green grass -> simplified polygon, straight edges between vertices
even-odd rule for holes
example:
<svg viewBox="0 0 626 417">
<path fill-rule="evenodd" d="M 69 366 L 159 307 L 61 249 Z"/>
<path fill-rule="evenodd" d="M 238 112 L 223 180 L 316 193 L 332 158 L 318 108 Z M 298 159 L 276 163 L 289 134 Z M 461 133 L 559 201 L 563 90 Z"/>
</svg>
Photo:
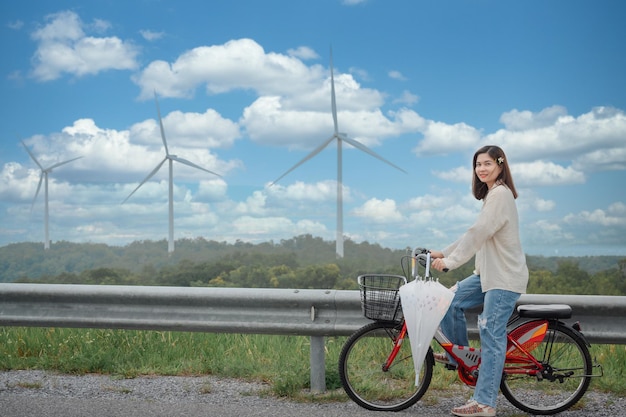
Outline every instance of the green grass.
<svg viewBox="0 0 626 417">
<path fill-rule="evenodd" d="M 101 373 L 130 378 L 142 375 L 210 375 L 268 382 L 272 395 L 293 397 L 310 387 L 310 338 L 293 336 L 220 334 L 181 332 L 19 327 L 0 327 L 0 370 L 34 369 L 54 371 L 67 374 Z M 326 338 L 327 358 L 326 371 L 327 387 L 330 391 L 341 388 L 336 363 L 341 346 L 336 338 Z"/>
<path fill-rule="evenodd" d="M 0 327 L 0 370 L 38 369 L 70 374 L 99 373 L 131 378 L 142 375 L 209 375 L 267 382 L 270 388 L 267 394 L 301 400 L 345 400 L 337 370 L 337 362 L 345 337 L 329 337 L 325 338 L 326 360 L 326 384 L 328 391 L 325 395 L 306 394 L 310 384 L 309 354 L 311 338 L 296 336 L 222 334 L 183 332 L 14 327 Z M 626 345 L 593 345 L 592 354 L 604 368 L 604 377 L 593 379 L 592 388 L 621 395 L 626 395 Z M 444 389 L 452 384 L 460 384 L 454 371 L 436 372 L 431 389 Z"/>
</svg>

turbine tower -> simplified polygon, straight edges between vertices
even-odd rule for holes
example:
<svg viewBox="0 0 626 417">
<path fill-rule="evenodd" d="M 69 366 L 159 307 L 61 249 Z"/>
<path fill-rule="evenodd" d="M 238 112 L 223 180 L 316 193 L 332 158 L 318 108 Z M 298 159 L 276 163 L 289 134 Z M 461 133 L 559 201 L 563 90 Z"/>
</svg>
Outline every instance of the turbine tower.
<svg viewBox="0 0 626 417">
<path fill-rule="evenodd" d="M 342 144 L 345 142 L 366 153 L 405 173 L 406 171 L 387 160 L 359 142 L 347 136 L 347 134 L 339 132 L 334 82 L 334 75 L 332 53 L 331 47 L 330 56 L 331 94 L 331 107 L 334 126 L 334 134 L 326 140 L 300 161 L 274 181 L 271 185 L 275 184 L 281 179 L 301 165 L 318 154 L 333 141 L 337 140 L 337 210 L 336 251 L 337 258 L 343 258 L 344 254 L 343 223 L 343 201 L 342 168 Z"/>
<path fill-rule="evenodd" d="M 47 168 L 44 168 L 34 155 L 25 144 L 23 141 L 20 141 L 31 158 L 40 169 L 41 172 L 37 188 L 31 207 L 31 213 L 33 208 L 41 188 L 42 182 L 44 182 L 44 196 L 45 201 L 44 224 L 45 237 L 44 248 L 46 250 L 50 249 L 49 229 L 49 194 L 48 177 L 52 170 L 60 166 L 81 158 L 82 156 L 54 164 Z"/>
<path fill-rule="evenodd" d="M 220 175 L 197 165 L 185 159 L 181 158 L 176 155 L 170 154 L 169 152 L 157 97 L 155 91 L 155 99 L 159 121 L 160 131 L 162 140 L 165 150 L 165 157 L 129 195 L 122 203 L 123 204 L 145 183 L 153 177 L 167 160 L 169 164 L 169 222 L 168 245 L 168 253 L 171 254 L 174 250 L 174 228 L 173 223 L 174 219 L 173 210 L 173 162 L 175 161 L 183 164 L 206 172 L 221 177 Z"/>
</svg>

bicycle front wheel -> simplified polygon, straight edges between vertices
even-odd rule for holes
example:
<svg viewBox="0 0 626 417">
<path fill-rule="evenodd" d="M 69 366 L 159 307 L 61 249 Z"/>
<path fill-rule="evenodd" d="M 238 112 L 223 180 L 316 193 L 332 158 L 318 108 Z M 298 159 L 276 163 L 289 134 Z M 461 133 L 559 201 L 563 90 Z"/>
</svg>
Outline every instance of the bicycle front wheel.
<svg viewBox="0 0 626 417">
<path fill-rule="evenodd" d="M 427 390 L 431 380 L 434 362 L 432 350 L 429 350 L 420 371 L 419 385 L 416 385 L 415 370 L 408 336 L 404 339 L 397 356 L 387 371 L 382 368 L 387 360 L 401 331 L 402 324 L 389 322 L 375 322 L 365 326 L 357 331 L 346 342 L 339 357 L 339 372 L 341 381 L 345 391 L 351 399 L 364 408 L 377 411 L 397 411 L 405 409 L 415 404 Z"/>
<path fill-rule="evenodd" d="M 550 415 L 561 412 L 571 407 L 584 395 L 590 384 L 593 367 L 591 357 L 585 341 L 573 330 L 560 323 L 550 323 L 546 334 L 541 343 L 531 351 L 535 359 L 543 365 L 543 371 L 536 373 L 537 367 L 529 363 L 505 363 L 505 370 L 500 388 L 503 394 L 511 404 L 528 413 L 539 415 Z"/>
</svg>

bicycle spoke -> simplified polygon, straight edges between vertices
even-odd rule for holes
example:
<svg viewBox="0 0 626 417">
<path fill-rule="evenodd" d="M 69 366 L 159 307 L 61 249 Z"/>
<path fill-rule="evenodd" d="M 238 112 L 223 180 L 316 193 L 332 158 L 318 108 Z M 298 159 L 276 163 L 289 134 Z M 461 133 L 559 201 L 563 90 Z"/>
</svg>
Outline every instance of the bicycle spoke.
<svg viewBox="0 0 626 417">
<path fill-rule="evenodd" d="M 535 414 L 554 414 L 568 409 L 580 399 L 589 386 L 592 367 L 590 355 L 585 343 L 569 328 L 563 325 L 551 323 L 542 343 L 536 347 L 531 352 L 542 366 L 541 370 L 528 359 L 526 364 L 519 363 L 521 359 L 512 365 L 506 364 L 501 389 L 506 398 L 515 406 L 527 412 Z"/>
<path fill-rule="evenodd" d="M 432 375 L 432 353 L 425 361 L 420 374 L 420 384 L 415 386 L 415 370 L 410 350 L 410 341 L 405 338 L 395 359 L 386 371 L 383 368 L 393 348 L 395 340 L 399 333 L 399 324 L 378 322 L 366 326 L 352 336 L 346 343 L 340 356 L 339 365 L 340 376 L 346 393 L 358 404 L 367 409 L 382 411 L 398 411 L 406 408 L 418 401 L 427 389 Z"/>
</svg>

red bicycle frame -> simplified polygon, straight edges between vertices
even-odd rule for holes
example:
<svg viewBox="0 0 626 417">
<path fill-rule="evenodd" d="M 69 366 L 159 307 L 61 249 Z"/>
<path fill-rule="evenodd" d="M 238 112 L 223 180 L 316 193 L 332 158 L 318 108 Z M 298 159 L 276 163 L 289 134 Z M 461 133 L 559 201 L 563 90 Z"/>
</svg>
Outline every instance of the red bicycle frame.
<svg viewBox="0 0 626 417">
<path fill-rule="evenodd" d="M 548 320 L 533 320 L 523 324 L 507 334 L 507 349 L 504 372 L 508 374 L 521 374 L 534 375 L 541 374 L 544 366 L 530 353 L 544 340 L 548 327 Z M 480 364 L 481 350 L 473 347 L 457 345 L 449 341 L 439 328 L 435 334 L 434 339 L 458 364 L 457 369 L 460 379 L 468 385 L 472 386 L 476 385 L 477 372 Z M 382 367 L 383 371 L 387 371 L 392 365 L 398 353 L 407 334 L 406 322 L 403 322 L 400 332 L 394 342 L 393 347 L 386 361 Z M 508 365 L 520 365 L 518 366 L 506 366 Z"/>
</svg>

